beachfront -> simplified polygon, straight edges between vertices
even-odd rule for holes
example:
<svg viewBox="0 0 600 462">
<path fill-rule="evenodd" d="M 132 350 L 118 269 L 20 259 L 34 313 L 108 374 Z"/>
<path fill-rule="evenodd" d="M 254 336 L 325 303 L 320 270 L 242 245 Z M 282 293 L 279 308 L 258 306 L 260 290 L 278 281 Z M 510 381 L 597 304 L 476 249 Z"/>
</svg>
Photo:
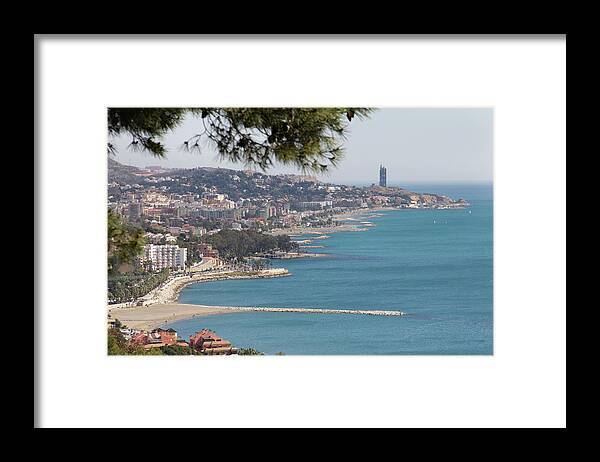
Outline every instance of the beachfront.
<svg viewBox="0 0 600 462">
<path fill-rule="evenodd" d="M 210 315 L 228 313 L 232 311 L 223 307 L 206 306 L 174 303 L 166 303 L 164 304 L 156 304 L 148 306 L 140 306 L 113 308 L 109 307 L 108 312 L 109 318 L 118 320 L 123 324 L 132 329 L 147 330 L 151 330 L 157 328 L 162 325 L 172 323 L 179 320 Z"/>
<path fill-rule="evenodd" d="M 151 329 L 170 322 L 191 317 L 225 313 L 232 310 L 222 307 L 178 304 L 177 301 L 180 291 L 189 284 L 203 282 L 233 279 L 252 279 L 282 277 L 292 274 L 285 268 L 275 268 L 253 271 L 243 271 L 211 269 L 216 267 L 214 259 L 210 259 L 204 268 L 207 272 L 193 272 L 189 275 L 175 276 L 162 285 L 153 290 L 136 302 L 110 305 L 107 308 L 107 313 L 110 318 L 117 319 L 129 327 L 139 329 Z"/>
<path fill-rule="evenodd" d="M 331 226 L 317 226 L 313 227 L 301 226 L 297 226 L 272 230 L 269 234 L 276 235 L 309 235 L 314 234 L 321 235 L 340 232 L 354 232 L 367 231 L 369 228 L 359 221 L 377 212 L 387 210 L 397 210 L 397 207 L 374 207 L 367 209 L 362 209 L 353 211 L 334 214 L 333 218 L 339 222 L 348 221 L 354 221 L 351 223 L 343 223 Z"/>
<path fill-rule="evenodd" d="M 405 316 L 405 312 L 394 310 L 360 310 L 338 309 L 303 308 L 254 307 L 226 306 L 210 306 L 172 303 L 125 308 L 117 308 L 108 311 L 112 319 L 117 319 L 123 324 L 132 329 L 149 330 L 184 319 L 236 312 L 270 312 L 293 313 L 342 314 L 372 316 Z"/>
<path fill-rule="evenodd" d="M 243 311 L 284 312 L 299 312 L 329 314 L 355 314 L 385 316 L 400 316 L 406 314 L 401 311 L 328 309 L 304 308 L 248 307 L 193 305 L 176 303 L 183 288 L 192 283 L 236 279 L 247 279 L 268 278 L 289 276 L 291 274 L 286 268 L 275 268 L 253 271 L 227 270 L 223 269 L 218 258 L 206 257 L 202 263 L 193 268 L 190 274 L 173 277 L 135 302 L 107 306 L 109 318 L 116 319 L 131 328 L 148 330 L 183 319 Z M 327 239 L 327 232 L 367 231 L 368 227 L 361 221 L 366 213 L 372 213 L 382 209 L 371 209 L 341 214 L 336 217 L 342 220 L 353 220 L 357 223 L 346 223 L 331 227 L 309 228 L 294 228 L 286 230 L 276 230 L 286 234 L 311 234 L 316 235 L 313 239 Z M 286 259 L 323 257 L 328 254 L 309 252 L 287 252 L 281 255 L 271 255 L 270 258 Z"/>
<path fill-rule="evenodd" d="M 142 298 L 144 305 L 172 303 L 176 302 L 180 291 L 186 286 L 193 283 L 233 279 L 253 279 L 279 277 L 289 276 L 290 274 L 288 270 L 284 268 L 273 268 L 269 269 L 252 271 L 232 270 L 216 270 L 202 273 L 198 272 L 187 275 L 174 277 L 162 286 L 158 287 Z"/>
</svg>

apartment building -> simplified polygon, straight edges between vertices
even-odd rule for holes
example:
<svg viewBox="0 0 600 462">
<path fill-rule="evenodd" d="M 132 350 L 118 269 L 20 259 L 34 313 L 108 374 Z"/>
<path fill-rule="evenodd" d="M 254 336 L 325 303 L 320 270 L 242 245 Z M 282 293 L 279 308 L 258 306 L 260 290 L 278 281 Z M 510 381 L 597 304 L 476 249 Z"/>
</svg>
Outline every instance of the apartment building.
<svg viewBox="0 0 600 462">
<path fill-rule="evenodd" d="M 174 269 L 183 269 L 187 261 L 187 249 L 178 247 L 177 245 L 163 245 L 147 244 L 144 248 L 144 260 L 147 262 L 151 262 L 153 270 L 161 270 L 165 268 Z"/>
</svg>

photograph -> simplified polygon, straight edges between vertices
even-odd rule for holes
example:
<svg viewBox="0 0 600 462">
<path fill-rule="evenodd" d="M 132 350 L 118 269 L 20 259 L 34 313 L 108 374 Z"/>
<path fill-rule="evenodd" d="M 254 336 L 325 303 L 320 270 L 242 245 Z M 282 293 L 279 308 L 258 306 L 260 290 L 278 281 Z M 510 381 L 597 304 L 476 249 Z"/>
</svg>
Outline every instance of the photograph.
<svg viewBox="0 0 600 462">
<path fill-rule="evenodd" d="M 34 34 L 34 428 L 39 429 L 295 429 L 427 429 L 566 428 L 566 34 L 537 35 L 207 34 Z"/>
<path fill-rule="evenodd" d="M 255 108 L 112 108 L 108 108 L 107 175 L 108 198 L 107 211 L 107 346 L 109 355 L 493 355 L 493 255 L 492 108 L 339 108 L 335 107 Z"/>
</svg>

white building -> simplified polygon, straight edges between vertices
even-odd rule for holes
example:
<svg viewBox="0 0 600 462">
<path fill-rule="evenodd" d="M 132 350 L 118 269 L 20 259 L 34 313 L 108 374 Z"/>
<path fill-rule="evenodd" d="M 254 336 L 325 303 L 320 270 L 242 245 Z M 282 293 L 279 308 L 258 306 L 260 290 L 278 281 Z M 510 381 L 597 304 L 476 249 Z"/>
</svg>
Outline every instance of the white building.
<svg viewBox="0 0 600 462">
<path fill-rule="evenodd" d="M 174 269 L 183 269 L 187 261 L 187 249 L 178 247 L 177 245 L 163 245 L 147 244 L 144 248 L 144 260 L 151 262 L 153 270 L 160 270 L 165 268 Z"/>
</svg>

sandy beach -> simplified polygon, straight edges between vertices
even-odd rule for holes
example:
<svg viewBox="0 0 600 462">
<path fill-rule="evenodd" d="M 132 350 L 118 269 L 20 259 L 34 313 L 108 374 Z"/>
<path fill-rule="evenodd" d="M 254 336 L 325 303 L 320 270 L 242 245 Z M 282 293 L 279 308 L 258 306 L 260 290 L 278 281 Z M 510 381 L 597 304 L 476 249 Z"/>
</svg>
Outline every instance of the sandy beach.
<svg viewBox="0 0 600 462">
<path fill-rule="evenodd" d="M 232 310 L 227 308 L 210 306 L 185 304 L 172 303 L 170 304 L 156 304 L 148 306 L 140 306 L 124 308 L 109 308 L 108 313 L 113 319 L 117 319 L 123 324 L 130 328 L 144 330 L 151 330 L 165 324 L 174 322 L 178 320 L 232 312 Z"/>
<path fill-rule="evenodd" d="M 227 313 L 232 312 L 229 308 L 200 305 L 183 304 L 177 303 L 180 291 L 188 285 L 194 283 L 233 279 L 251 279 L 281 277 L 290 275 L 289 270 L 282 268 L 273 268 L 259 271 L 217 271 L 204 273 L 196 272 L 191 275 L 172 278 L 140 299 L 143 304 L 139 306 L 123 306 L 123 304 L 108 305 L 106 313 L 131 328 L 147 330 L 157 327 L 165 323 L 198 316 Z"/>
</svg>

